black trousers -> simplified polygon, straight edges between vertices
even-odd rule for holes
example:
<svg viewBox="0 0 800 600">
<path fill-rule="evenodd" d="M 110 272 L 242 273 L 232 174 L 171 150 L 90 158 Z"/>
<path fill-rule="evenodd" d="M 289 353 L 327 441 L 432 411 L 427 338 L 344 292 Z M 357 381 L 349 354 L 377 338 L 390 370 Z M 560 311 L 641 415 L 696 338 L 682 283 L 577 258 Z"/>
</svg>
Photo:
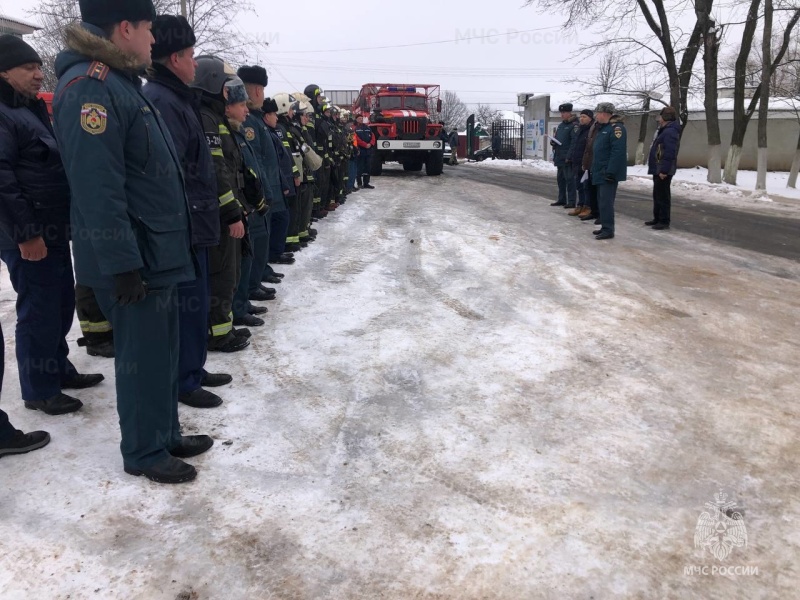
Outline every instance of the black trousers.
<svg viewBox="0 0 800 600">
<path fill-rule="evenodd" d="M 286 202 L 289 215 L 289 223 L 286 238 L 286 244 L 299 243 L 299 237 L 301 218 L 301 193 L 303 193 L 303 185 L 299 188 L 295 188 L 296 194 L 284 197 Z"/>
<path fill-rule="evenodd" d="M 113 331 L 110 323 L 103 314 L 99 306 L 93 290 L 89 287 L 80 284 L 76 284 L 75 289 L 75 299 L 76 311 L 79 321 L 80 327 L 84 337 L 89 344 L 97 344 L 108 341 L 113 341 Z"/>
<path fill-rule="evenodd" d="M 658 223 L 669 225 L 671 214 L 671 184 L 672 176 L 669 176 L 662 180 L 657 174 L 653 176 L 654 185 L 653 189 L 654 211 L 654 220 Z"/>
<path fill-rule="evenodd" d="M 307 238 L 309 234 L 308 230 L 310 226 L 312 216 L 314 196 L 316 187 L 314 181 L 310 181 L 301 186 L 300 205 L 300 213 L 301 211 L 299 234 L 300 239 Z"/>
<path fill-rule="evenodd" d="M 17 430 L 10 423 L 7 415 L 4 411 L 0 410 L 0 443 L 5 443 L 15 436 Z M 2 382 L 4 374 L 4 340 L 1 325 L 0 328 L 0 390 L 2 387 Z"/>
<path fill-rule="evenodd" d="M 599 208 L 598 201 L 597 186 L 591 183 L 591 174 L 590 172 L 589 179 L 586 183 L 586 190 L 587 200 L 591 210 L 591 215 L 599 216 Z"/>
</svg>

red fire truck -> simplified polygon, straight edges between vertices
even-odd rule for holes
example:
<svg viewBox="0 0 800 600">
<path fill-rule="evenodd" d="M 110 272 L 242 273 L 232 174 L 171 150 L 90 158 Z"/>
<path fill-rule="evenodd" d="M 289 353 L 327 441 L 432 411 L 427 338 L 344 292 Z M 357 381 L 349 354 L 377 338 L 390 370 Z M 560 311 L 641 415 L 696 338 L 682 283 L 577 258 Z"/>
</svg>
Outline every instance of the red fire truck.
<svg viewBox="0 0 800 600">
<path fill-rule="evenodd" d="M 401 163 L 406 171 L 420 171 L 424 164 L 427 175 L 436 176 L 442 174 L 444 143 L 441 138 L 442 126 L 432 119 L 432 114 L 441 112 L 440 86 L 431 84 L 394 84 L 370 83 L 363 86 L 352 107 L 355 116 L 362 115 L 376 136 L 376 150 L 372 155 L 371 175 L 381 175 L 383 163 L 395 161 Z"/>
</svg>

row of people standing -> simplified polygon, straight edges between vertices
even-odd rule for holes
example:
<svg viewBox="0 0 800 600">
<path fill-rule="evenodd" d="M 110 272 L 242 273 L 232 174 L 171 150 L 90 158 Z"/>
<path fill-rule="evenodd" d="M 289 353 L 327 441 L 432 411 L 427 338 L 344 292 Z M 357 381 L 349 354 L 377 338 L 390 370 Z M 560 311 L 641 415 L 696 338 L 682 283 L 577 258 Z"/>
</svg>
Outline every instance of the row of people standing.
<svg viewBox="0 0 800 600">
<path fill-rule="evenodd" d="M 575 117 L 572 104 L 566 103 L 559 106 L 562 119 L 550 144 L 553 150 L 554 163 L 557 168 L 558 199 L 550 205 L 571 209 L 567 214 L 601 226 L 593 232 L 597 240 L 612 239 L 615 235 L 615 220 L 614 207 L 618 183 L 627 179 L 627 134 L 622 117 L 616 113 L 614 104 L 601 101 L 594 110 L 584 109 Z M 680 133 L 680 127 L 674 107 L 665 107 L 657 118 L 659 126 L 648 157 L 648 173 L 653 176 L 654 184 L 653 196 L 654 218 L 644 223 L 658 230 L 669 229 L 671 208 L 670 184 L 676 170 Z"/>
<path fill-rule="evenodd" d="M 205 389 L 231 383 L 230 374 L 205 372 L 207 351 L 237 352 L 246 349 L 251 327 L 262 326 L 266 306 L 253 303 L 273 299 L 276 291 L 263 285 L 283 279 L 271 265 L 294 263 L 294 254 L 317 236 L 310 224 L 340 205 L 347 193 L 346 167 L 350 157 L 332 146 L 332 133 L 319 143 L 327 116 L 321 93 L 315 96 L 316 107 L 287 93 L 264 98 L 267 76 L 263 67 L 241 67 L 237 73 L 216 56 L 194 57 L 195 34 L 183 17 L 156 16 L 151 0 L 80 0 L 82 22 L 66 28 L 66 48 L 55 61 L 59 82 L 53 101 L 55 132 L 37 95 L 42 83 L 41 60 L 32 48 L 17 38 L 2 38 L 0 126 L 4 127 L 0 157 L 0 221 L 8 250 L 20 256 L 2 256 L 27 287 L 18 286 L 17 358 L 22 382 L 28 368 L 33 381 L 50 374 L 53 388 L 32 395 L 23 387 L 24 406 L 55 415 L 81 409 L 80 401 L 64 394 L 62 390 L 99 384 L 103 376 L 78 374 L 67 358 L 66 334 L 71 328 L 75 303 L 69 246 L 71 230 L 76 282 L 88 290 L 113 337 L 124 471 L 169 484 L 195 479 L 197 470 L 183 460 L 209 450 L 214 441 L 206 435 L 184 436 L 180 434 L 178 402 L 203 409 L 220 405 L 223 399 Z M 12 428 L 4 412 L 0 417 L 0 454 L 27 451 L 49 439 L 43 431 L 25 435 Z M 336 185 L 321 192 L 325 149 L 337 174 Z"/>
</svg>

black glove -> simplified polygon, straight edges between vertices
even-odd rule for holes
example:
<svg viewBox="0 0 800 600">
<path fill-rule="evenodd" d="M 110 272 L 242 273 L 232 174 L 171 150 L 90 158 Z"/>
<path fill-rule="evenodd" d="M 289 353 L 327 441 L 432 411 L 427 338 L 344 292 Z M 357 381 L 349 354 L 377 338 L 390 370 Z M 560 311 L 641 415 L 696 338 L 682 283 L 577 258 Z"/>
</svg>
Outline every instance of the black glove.
<svg viewBox="0 0 800 600">
<path fill-rule="evenodd" d="M 114 282 L 114 296 L 117 302 L 121 306 L 125 306 L 139 302 L 146 297 L 146 288 L 143 282 L 139 270 L 125 273 L 117 274 L 113 276 Z"/>
<path fill-rule="evenodd" d="M 244 187 L 244 193 L 247 204 L 257 210 L 260 203 L 264 201 L 262 184 L 256 173 L 251 169 L 246 167 L 243 169 Z"/>
</svg>

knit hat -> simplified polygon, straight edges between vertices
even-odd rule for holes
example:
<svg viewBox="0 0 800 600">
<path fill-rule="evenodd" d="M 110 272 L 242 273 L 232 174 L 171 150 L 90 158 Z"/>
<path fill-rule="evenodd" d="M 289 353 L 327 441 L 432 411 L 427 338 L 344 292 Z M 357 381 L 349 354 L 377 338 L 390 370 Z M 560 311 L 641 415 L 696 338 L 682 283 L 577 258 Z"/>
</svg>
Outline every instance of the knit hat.
<svg viewBox="0 0 800 600">
<path fill-rule="evenodd" d="M 670 106 L 666 106 L 668 107 L 663 108 L 660 114 L 661 118 L 665 121 L 677 121 L 677 113 L 675 109 Z"/>
<path fill-rule="evenodd" d="M 560 105 L 559 104 L 558 111 L 561 112 L 572 112 L 573 108 L 573 104 L 571 103 L 564 103 Z"/>
<path fill-rule="evenodd" d="M 8 34 L 0 36 L 0 71 L 5 71 L 29 63 L 34 63 L 42 64 L 42 60 L 36 51 L 22 39 L 12 35 Z"/>
<path fill-rule="evenodd" d="M 85 22 L 98 26 L 110 25 L 124 21 L 155 21 L 156 13 L 152 0 L 79 0 L 81 19 Z"/>
<path fill-rule="evenodd" d="M 242 81 L 247 84 L 253 84 L 265 87 L 268 85 L 268 77 L 266 69 L 260 66 L 242 66 L 237 70 L 237 74 Z"/>
<path fill-rule="evenodd" d="M 594 111 L 596 113 L 601 113 L 614 114 L 615 110 L 613 103 L 607 102 L 601 102 L 597 104 L 597 105 Z"/>
<path fill-rule="evenodd" d="M 153 21 L 152 34 L 155 39 L 151 52 L 153 60 L 160 59 L 194 46 L 197 41 L 193 30 L 186 18 L 182 16 L 160 15 Z"/>
<path fill-rule="evenodd" d="M 594 113 L 592 110 L 588 109 L 585 109 L 580 112 L 581 115 L 585 115 L 592 119 L 594 118 Z"/>
<path fill-rule="evenodd" d="M 278 113 L 278 107 L 277 103 L 274 99 L 270 98 L 266 98 L 263 103 L 262 110 L 265 114 L 270 113 Z"/>
</svg>

